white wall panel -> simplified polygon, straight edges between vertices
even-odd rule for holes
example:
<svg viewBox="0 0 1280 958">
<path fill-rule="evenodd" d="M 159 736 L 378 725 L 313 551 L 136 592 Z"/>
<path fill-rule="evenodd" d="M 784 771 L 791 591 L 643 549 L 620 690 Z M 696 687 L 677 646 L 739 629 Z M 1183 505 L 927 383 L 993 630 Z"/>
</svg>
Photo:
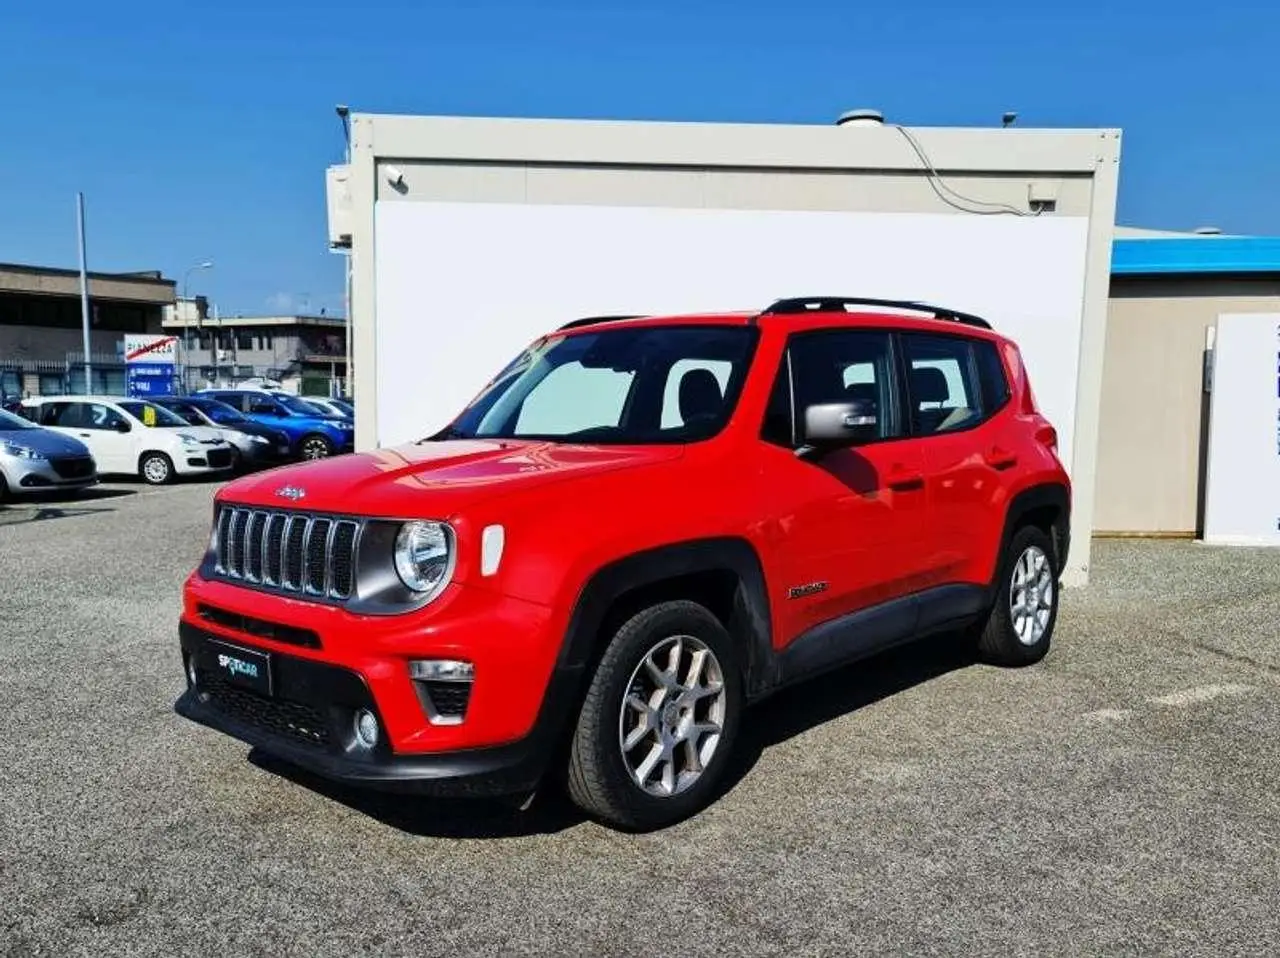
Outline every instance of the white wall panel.
<svg viewBox="0 0 1280 958">
<path fill-rule="evenodd" d="M 957 216 L 953 214 L 820 212 L 399 201 L 376 204 L 376 443 L 387 446 L 418 438 L 446 424 L 494 373 L 534 337 L 576 317 L 597 314 L 757 310 L 779 297 L 798 295 L 854 295 L 931 301 L 982 315 L 1020 343 L 1042 408 L 1058 428 L 1064 457 L 1074 449 L 1074 424 L 1089 221 L 1086 217 Z"/>
<path fill-rule="evenodd" d="M 1204 540 L 1211 544 L 1280 546 L 1280 314 L 1225 314 L 1219 317 L 1215 333 L 1206 491 Z"/>
</svg>

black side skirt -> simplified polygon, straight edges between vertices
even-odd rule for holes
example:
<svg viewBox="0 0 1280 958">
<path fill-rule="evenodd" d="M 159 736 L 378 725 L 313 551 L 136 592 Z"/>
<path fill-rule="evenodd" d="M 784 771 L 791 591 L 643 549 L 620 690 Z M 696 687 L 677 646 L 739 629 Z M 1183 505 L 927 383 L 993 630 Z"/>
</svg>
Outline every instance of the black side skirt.
<svg viewBox="0 0 1280 958">
<path fill-rule="evenodd" d="M 777 656 L 779 680 L 775 689 L 812 677 L 825 671 L 869 657 L 894 646 L 935 633 L 963 628 L 975 622 L 988 607 L 988 592 L 982 586 L 954 584 L 934 588 L 867 608 L 821 624 L 799 636 Z"/>
</svg>

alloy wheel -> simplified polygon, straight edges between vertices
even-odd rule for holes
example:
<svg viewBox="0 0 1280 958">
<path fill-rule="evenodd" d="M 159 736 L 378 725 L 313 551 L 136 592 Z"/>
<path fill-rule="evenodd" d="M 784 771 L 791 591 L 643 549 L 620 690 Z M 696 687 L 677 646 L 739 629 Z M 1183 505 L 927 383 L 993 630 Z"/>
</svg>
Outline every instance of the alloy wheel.
<svg viewBox="0 0 1280 958">
<path fill-rule="evenodd" d="M 1045 634 L 1052 614 L 1055 595 L 1052 567 L 1046 554 L 1039 546 L 1032 545 L 1025 549 L 1013 567 L 1010 595 L 1010 617 L 1015 632 L 1022 645 L 1035 646 Z"/>
<path fill-rule="evenodd" d="M 155 484 L 161 484 L 168 480 L 170 470 L 167 461 L 159 456 L 150 456 L 143 462 L 143 476 L 149 482 Z"/>
<path fill-rule="evenodd" d="M 649 794 L 664 798 L 683 793 L 697 782 L 712 759 L 720 743 L 726 717 L 727 697 L 722 666 L 710 647 L 691 635 L 678 635 L 663 639 L 651 648 L 633 671 L 619 715 L 619 745 L 625 766 L 633 782 Z"/>
<path fill-rule="evenodd" d="M 303 444 L 301 451 L 304 459 L 313 460 L 325 458 L 329 455 L 329 447 L 327 442 L 323 438 L 314 437 L 306 440 Z"/>
</svg>

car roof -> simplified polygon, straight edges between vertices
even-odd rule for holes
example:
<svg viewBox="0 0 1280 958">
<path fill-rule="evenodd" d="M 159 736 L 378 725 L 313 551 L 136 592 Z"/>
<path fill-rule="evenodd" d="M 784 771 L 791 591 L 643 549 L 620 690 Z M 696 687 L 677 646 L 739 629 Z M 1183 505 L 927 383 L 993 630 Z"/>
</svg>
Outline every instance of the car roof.
<svg viewBox="0 0 1280 958">
<path fill-rule="evenodd" d="M 993 330 L 950 319 L 914 313 L 901 309 L 887 307 L 850 310 L 816 310 L 802 314 L 716 313 L 660 315 L 579 320 L 547 335 L 576 335 L 599 331 L 603 328 L 634 328 L 660 326 L 778 326 L 803 330 L 856 327 L 909 329 L 925 332 L 947 332 L 987 339 L 1003 339 Z"/>
<path fill-rule="evenodd" d="M 22 401 L 37 404 L 55 402 L 89 402 L 109 404 L 116 404 L 131 401 L 144 401 L 125 396 L 83 395 L 69 395 L 33 397 Z"/>
<path fill-rule="evenodd" d="M 984 318 L 954 308 L 910 300 L 896 300 L 862 297 L 817 296 L 780 299 L 761 311 L 732 311 L 686 314 L 589 316 L 565 323 L 552 335 L 566 335 L 609 328 L 692 325 L 759 326 L 781 323 L 796 329 L 858 326 L 960 332 L 986 338 L 1001 338 Z"/>
</svg>

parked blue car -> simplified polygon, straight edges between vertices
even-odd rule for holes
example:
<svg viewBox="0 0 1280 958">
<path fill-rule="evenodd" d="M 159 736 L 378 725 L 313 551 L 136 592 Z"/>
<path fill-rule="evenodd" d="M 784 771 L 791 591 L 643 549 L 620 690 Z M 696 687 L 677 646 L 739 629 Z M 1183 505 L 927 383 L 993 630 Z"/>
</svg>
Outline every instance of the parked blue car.
<svg viewBox="0 0 1280 958">
<path fill-rule="evenodd" d="M 291 447 L 291 453 L 295 458 L 312 460 L 354 451 L 354 427 L 352 423 L 337 417 L 326 415 L 302 398 L 287 393 L 245 389 L 205 389 L 195 392 L 195 396 L 215 399 L 232 406 L 253 420 L 278 430 L 287 436 Z"/>
</svg>

